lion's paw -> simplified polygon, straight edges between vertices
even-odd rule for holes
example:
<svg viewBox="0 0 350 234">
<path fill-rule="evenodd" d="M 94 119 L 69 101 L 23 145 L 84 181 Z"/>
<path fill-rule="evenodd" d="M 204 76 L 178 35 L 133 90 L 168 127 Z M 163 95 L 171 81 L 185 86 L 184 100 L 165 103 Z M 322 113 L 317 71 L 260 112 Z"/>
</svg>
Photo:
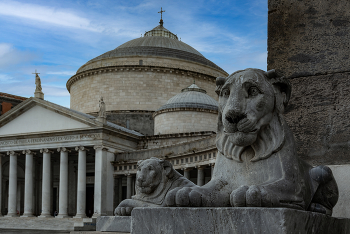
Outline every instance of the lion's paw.
<svg viewBox="0 0 350 234">
<path fill-rule="evenodd" d="M 202 202 L 202 196 L 201 192 L 197 191 L 198 187 L 186 187 L 182 188 L 176 188 L 170 191 L 167 195 L 165 199 L 165 205 L 171 207 L 177 206 L 181 207 L 185 207 L 192 206 L 197 207 L 201 206 Z"/>
<path fill-rule="evenodd" d="M 259 207 L 263 206 L 263 201 L 266 196 L 266 192 L 264 188 L 256 185 L 251 185 L 253 186 L 241 186 L 232 192 L 230 196 L 230 202 L 231 206 L 236 207 Z"/>
<path fill-rule="evenodd" d="M 122 207 L 118 206 L 115 210 L 114 214 L 116 215 L 114 216 L 129 216 L 131 215 L 131 211 L 132 211 L 134 207 Z"/>
</svg>

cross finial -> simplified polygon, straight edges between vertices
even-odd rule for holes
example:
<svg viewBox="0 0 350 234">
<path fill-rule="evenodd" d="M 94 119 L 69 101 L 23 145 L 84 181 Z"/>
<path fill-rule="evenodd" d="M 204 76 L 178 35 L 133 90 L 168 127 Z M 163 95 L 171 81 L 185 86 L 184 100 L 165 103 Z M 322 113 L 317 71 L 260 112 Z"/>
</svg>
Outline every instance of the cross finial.
<svg viewBox="0 0 350 234">
<path fill-rule="evenodd" d="M 166 11 L 163 11 L 162 8 L 163 7 L 161 7 L 161 11 L 157 12 L 160 13 L 161 13 L 161 21 L 162 19 L 162 13 Z"/>
<path fill-rule="evenodd" d="M 37 74 L 36 75 L 41 73 L 37 73 L 37 70 L 35 68 L 35 73 L 31 73 L 33 74 Z"/>
<path fill-rule="evenodd" d="M 161 18 L 160 22 L 159 22 L 161 26 L 163 26 L 162 13 L 166 11 L 163 11 L 162 8 L 162 7 L 161 7 L 161 11 L 157 12 L 160 13 L 161 13 Z"/>
</svg>

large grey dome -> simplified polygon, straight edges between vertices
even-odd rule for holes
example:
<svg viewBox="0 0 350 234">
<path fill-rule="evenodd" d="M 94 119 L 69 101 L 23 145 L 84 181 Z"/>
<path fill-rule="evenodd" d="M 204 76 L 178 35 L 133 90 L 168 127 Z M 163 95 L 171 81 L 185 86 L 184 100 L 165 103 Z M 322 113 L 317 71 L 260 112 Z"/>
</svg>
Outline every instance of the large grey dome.
<svg viewBox="0 0 350 234">
<path fill-rule="evenodd" d="M 115 49 L 105 53 L 87 62 L 89 63 L 96 61 L 107 58 L 122 57 L 139 55 L 140 56 L 159 56 L 166 57 L 177 58 L 200 63 L 214 68 L 219 70 L 225 72 L 225 71 L 215 64 L 206 58 L 200 53 L 192 47 L 185 43 L 181 41 L 179 41 L 177 36 L 166 29 L 162 25 L 158 25 L 158 26 L 151 30 L 145 33 L 144 37 L 134 39 L 123 44 L 119 46 Z"/>
<path fill-rule="evenodd" d="M 156 112 L 168 109 L 179 108 L 197 108 L 217 111 L 218 109 L 218 105 L 217 101 L 208 95 L 207 95 L 205 90 L 200 88 L 195 84 L 192 84 L 192 85 L 182 90 L 182 92 L 169 99 L 167 103 L 157 110 Z"/>
</svg>

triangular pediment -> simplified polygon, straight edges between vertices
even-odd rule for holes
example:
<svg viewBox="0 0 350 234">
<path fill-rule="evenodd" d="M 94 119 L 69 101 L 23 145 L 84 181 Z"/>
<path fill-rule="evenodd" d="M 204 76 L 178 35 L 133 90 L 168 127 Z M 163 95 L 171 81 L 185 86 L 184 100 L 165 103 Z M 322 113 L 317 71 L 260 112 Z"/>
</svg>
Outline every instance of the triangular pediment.
<svg viewBox="0 0 350 234">
<path fill-rule="evenodd" d="M 82 116 L 81 118 L 77 118 L 77 113 L 74 111 L 67 108 L 57 108 L 58 105 L 41 105 L 43 101 L 38 102 L 29 100 L 28 103 L 21 104 L 15 107 L 7 117 L 0 119 L 0 136 L 32 133 L 36 133 L 57 131 L 61 131 L 79 129 L 85 129 L 89 128 L 94 127 L 90 120 Z"/>
</svg>

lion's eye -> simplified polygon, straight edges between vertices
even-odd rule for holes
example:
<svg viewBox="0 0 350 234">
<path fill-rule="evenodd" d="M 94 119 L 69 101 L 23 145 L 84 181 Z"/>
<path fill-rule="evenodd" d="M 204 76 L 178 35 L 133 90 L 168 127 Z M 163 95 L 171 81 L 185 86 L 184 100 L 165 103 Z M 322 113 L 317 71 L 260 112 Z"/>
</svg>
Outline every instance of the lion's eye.
<svg viewBox="0 0 350 234">
<path fill-rule="evenodd" d="M 260 93 L 259 89 L 255 86 L 251 86 L 248 90 L 249 97 L 250 96 L 256 96 Z"/>
<path fill-rule="evenodd" d="M 221 96 L 228 97 L 230 93 L 231 92 L 227 89 L 223 89 L 221 92 Z"/>
</svg>

